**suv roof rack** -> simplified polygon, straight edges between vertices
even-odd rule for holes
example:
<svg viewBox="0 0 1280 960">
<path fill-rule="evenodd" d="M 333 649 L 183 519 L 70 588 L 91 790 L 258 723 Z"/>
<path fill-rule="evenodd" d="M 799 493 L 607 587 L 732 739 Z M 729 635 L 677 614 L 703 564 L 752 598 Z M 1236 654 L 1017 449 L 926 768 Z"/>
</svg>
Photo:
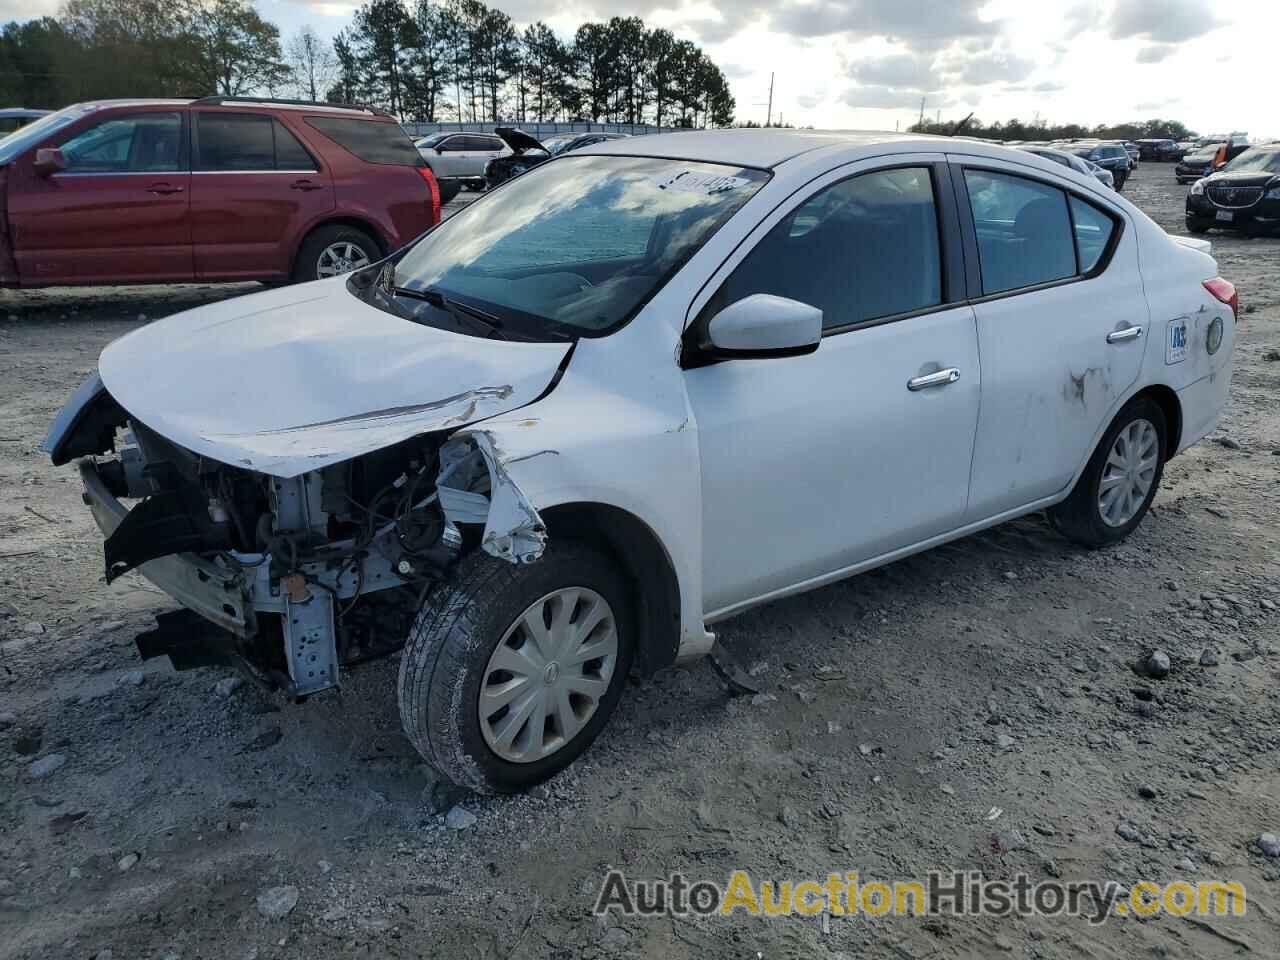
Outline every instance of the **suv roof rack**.
<svg viewBox="0 0 1280 960">
<path fill-rule="evenodd" d="M 192 100 L 192 105 L 253 104 L 276 106 L 318 108 L 332 110 L 344 110 L 368 113 L 373 115 L 395 119 L 393 115 L 381 109 L 363 104 L 350 104 L 281 98 L 213 95 Z"/>
</svg>

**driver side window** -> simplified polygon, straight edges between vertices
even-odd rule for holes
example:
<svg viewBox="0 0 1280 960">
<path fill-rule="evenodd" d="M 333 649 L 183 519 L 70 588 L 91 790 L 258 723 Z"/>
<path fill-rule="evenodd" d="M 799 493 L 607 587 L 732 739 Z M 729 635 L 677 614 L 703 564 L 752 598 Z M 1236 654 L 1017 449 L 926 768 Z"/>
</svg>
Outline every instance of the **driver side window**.
<svg viewBox="0 0 1280 960">
<path fill-rule="evenodd" d="M 760 292 L 785 297 L 822 309 L 824 331 L 838 330 L 866 321 L 915 311 L 942 303 L 941 260 L 937 212 L 929 167 L 904 167 L 861 174 L 821 189 L 771 229 L 731 274 L 703 312 L 708 317 L 737 301 Z"/>
<path fill-rule="evenodd" d="M 61 150 L 66 162 L 66 172 L 161 172 L 182 170 L 182 128 L 181 113 L 151 113 L 112 117 L 81 132 L 61 145 Z"/>
</svg>

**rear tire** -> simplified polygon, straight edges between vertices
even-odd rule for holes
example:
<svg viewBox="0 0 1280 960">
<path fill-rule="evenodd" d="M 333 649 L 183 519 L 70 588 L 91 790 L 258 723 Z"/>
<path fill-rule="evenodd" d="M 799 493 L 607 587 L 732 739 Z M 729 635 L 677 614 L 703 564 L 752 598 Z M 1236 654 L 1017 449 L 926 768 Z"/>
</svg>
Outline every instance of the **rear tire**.
<svg viewBox="0 0 1280 960">
<path fill-rule="evenodd" d="M 438 181 L 440 201 L 442 205 L 451 201 L 457 196 L 461 189 L 461 182 L 456 180 Z"/>
<path fill-rule="evenodd" d="M 319 226 L 306 237 L 295 258 L 292 274 L 293 282 L 306 282 L 338 275 L 367 265 L 382 258 L 381 246 L 367 233 L 355 227 L 339 224 Z"/>
<path fill-rule="evenodd" d="M 1146 514 L 1158 488 L 1167 454 L 1167 424 L 1162 408 L 1150 398 L 1138 397 L 1128 403 L 1115 417 L 1100 441 L 1083 473 L 1068 498 L 1048 511 L 1050 522 L 1063 536 L 1086 547 L 1096 548 L 1119 543 L 1135 530 Z M 1130 469 L 1127 473 L 1123 465 L 1131 451 Z M 1144 466 L 1148 454 L 1155 457 L 1149 468 Z"/>
<path fill-rule="evenodd" d="M 479 793 L 510 793 L 528 789 L 564 769 L 587 748 L 606 725 L 623 691 L 636 643 L 632 595 L 610 558 L 588 545 L 572 541 L 552 542 L 538 562 L 517 566 L 476 550 L 461 562 L 452 580 L 434 589 L 416 618 L 401 661 L 397 695 L 404 732 L 427 763 L 444 779 Z M 612 654 L 579 663 L 569 651 L 595 649 L 606 632 L 612 635 Z M 546 652 L 524 625 L 530 616 L 551 618 L 545 633 Z M 599 600 L 609 615 L 588 628 L 585 638 L 575 628 L 595 617 Z M 578 694 L 568 679 L 585 680 L 593 695 Z M 572 687 L 562 702 L 570 711 L 556 710 L 560 687 Z M 548 697 L 525 713 L 526 695 Z M 501 736 L 509 720 L 521 723 L 506 739 Z M 568 636 L 567 647 L 557 645 L 560 636 Z M 508 704 L 494 708 L 495 697 Z"/>
</svg>

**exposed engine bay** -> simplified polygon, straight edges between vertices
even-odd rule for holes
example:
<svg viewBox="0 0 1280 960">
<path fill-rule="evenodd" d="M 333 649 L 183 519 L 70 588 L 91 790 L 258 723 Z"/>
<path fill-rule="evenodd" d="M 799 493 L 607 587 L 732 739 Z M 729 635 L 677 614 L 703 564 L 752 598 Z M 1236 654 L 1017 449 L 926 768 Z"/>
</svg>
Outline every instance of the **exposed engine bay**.
<svg viewBox="0 0 1280 960">
<path fill-rule="evenodd" d="M 391 653 L 403 645 L 428 588 L 449 576 L 460 555 L 480 548 L 514 563 L 539 557 L 546 536 L 539 516 L 506 478 L 485 434 L 428 433 L 295 477 L 274 476 L 205 458 L 168 440 L 130 416 L 100 387 L 52 451 L 60 463 L 80 455 L 87 501 L 103 531 L 106 581 L 138 569 L 189 609 L 159 616 L 157 630 L 138 638 L 143 656 L 169 655 L 176 668 L 237 659 L 260 680 L 299 698 L 339 684 L 341 666 Z"/>
</svg>

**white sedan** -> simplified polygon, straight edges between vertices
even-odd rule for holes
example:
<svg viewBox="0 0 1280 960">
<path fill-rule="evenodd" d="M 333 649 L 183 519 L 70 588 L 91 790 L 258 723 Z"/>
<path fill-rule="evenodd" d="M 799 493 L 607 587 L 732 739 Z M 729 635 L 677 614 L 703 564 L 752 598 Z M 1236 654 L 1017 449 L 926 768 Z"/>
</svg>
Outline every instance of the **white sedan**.
<svg viewBox="0 0 1280 960">
<path fill-rule="evenodd" d="M 651 671 L 710 652 L 716 622 L 775 598 L 811 589 L 1041 509 L 1067 538 L 1092 548 L 1122 541 L 1144 518 L 1166 461 L 1211 431 L 1228 395 L 1237 300 L 1202 241 L 1172 239 L 1130 203 L 1090 178 L 1021 151 L 941 138 L 734 131 L 654 136 L 606 143 L 554 159 L 492 192 L 389 259 L 355 274 L 214 304 L 143 327 L 115 343 L 54 423 L 46 444 L 56 464 L 79 458 L 88 502 L 104 532 L 107 579 L 137 569 L 182 602 L 140 645 L 181 665 L 232 656 L 296 699 L 339 684 L 343 665 L 404 646 L 398 698 L 406 734 L 437 772 L 478 791 L 522 790 L 566 766 L 604 729 L 632 669 Z"/>
</svg>

